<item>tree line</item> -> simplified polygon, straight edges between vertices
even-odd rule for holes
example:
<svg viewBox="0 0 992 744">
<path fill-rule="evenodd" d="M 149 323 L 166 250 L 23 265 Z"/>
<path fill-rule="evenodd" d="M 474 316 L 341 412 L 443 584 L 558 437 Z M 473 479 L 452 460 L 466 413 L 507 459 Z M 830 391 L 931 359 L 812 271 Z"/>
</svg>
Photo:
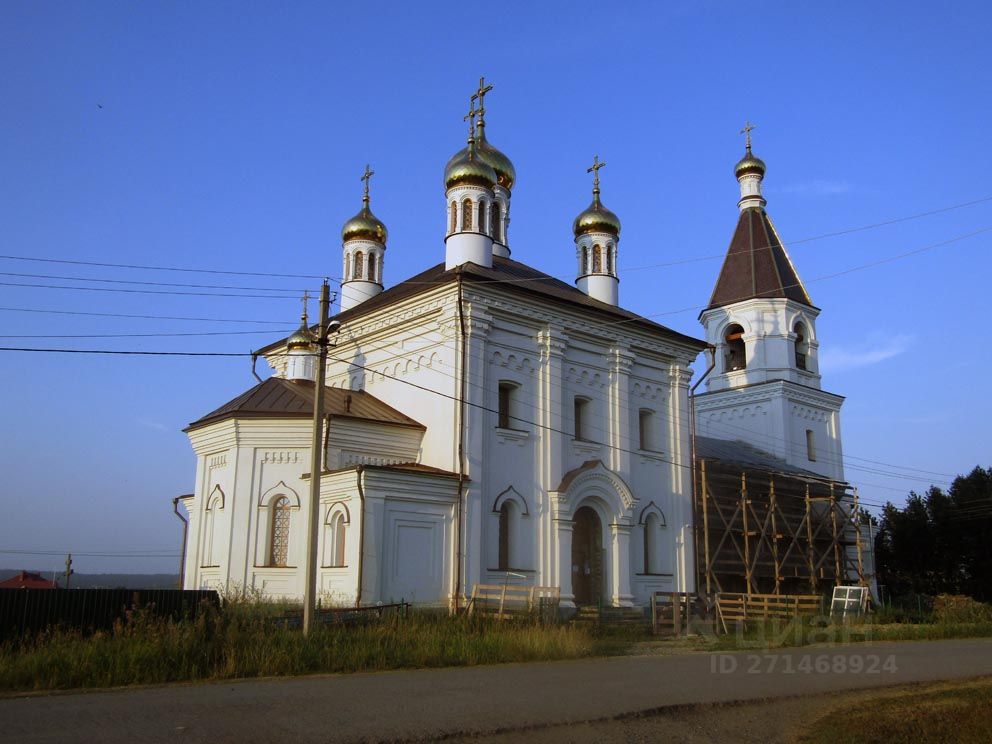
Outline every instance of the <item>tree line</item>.
<svg viewBox="0 0 992 744">
<path fill-rule="evenodd" d="M 992 468 L 976 467 L 969 475 L 956 477 L 946 492 L 933 485 L 923 495 L 912 491 L 901 509 L 890 502 L 883 507 L 875 540 L 876 579 L 893 597 L 913 593 L 934 595 L 943 593 L 968 595 L 982 601 L 992 601 Z"/>
</svg>

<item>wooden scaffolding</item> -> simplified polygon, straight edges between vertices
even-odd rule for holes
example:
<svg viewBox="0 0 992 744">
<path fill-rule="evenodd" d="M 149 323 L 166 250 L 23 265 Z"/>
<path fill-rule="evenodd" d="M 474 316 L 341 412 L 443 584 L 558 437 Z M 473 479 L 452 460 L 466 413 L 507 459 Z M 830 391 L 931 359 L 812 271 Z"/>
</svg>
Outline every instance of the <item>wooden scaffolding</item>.
<svg viewBox="0 0 992 744">
<path fill-rule="evenodd" d="M 694 475 L 698 590 L 709 595 L 722 592 L 749 594 L 821 594 L 830 587 L 843 584 L 864 584 L 857 490 L 844 483 L 790 473 L 780 473 L 717 460 L 697 459 Z"/>
</svg>

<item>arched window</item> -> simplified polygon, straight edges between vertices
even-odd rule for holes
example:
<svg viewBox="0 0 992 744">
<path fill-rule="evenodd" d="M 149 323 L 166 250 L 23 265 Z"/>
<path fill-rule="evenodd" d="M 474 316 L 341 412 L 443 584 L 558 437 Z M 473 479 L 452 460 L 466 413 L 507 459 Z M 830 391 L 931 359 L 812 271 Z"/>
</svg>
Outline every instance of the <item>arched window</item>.
<svg viewBox="0 0 992 744">
<path fill-rule="evenodd" d="M 454 201 L 450 203 L 449 212 L 449 218 L 450 224 L 449 233 L 454 233 L 457 229 L 457 205 Z"/>
<path fill-rule="evenodd" d="M 279 496 L 271 504 L 271 525 L 269 555 L 268 565 L 276 567 L 287 567 L 290 526 L 290 502 L 286 496 Z"/>
<path fill-rule="evenodd" d="M 376 268 L 375 255 L 371 253 L 368 256 L 368 268 L 367 277 L 369 281 L 376 281 Z"/>
<path fill-rule="evenodd" d="M 470 199 L 465 199 L 462 204 L 462 231 L 469 231 L 473 229 L 473 216 L 472 203 Z"/>
<path fill-rule="evenodd" d="M 725 357 L 725 372 L 738 370 L 742 370 L 746 368 L 746 350 L 743 338 L 744 332 L 742 326 L 734 324 L 727 328 L 725 335 L 726 350 Z"/>
<path fill-rule="evenodd" d="M 613 244 L 608 244 L 606 248 L 606 252 L 607 266 L 606 273 L 613 276 L 615 272 L 614 266 L 615 262 L 614 255 L 615 257 L 615 249 Z"/>
<path fill-rule="evenodd" d="M 329 567 L 344 567 L 346 563 L 346 554 L 345 554 L 347 522 L 346 512 L 341 509 L 328 516 L 330 517 L 325 521 L 324 544 L 324 554 L 323 565 Z"/>
<path fill-rule="evenodd" d="M 661 547 L 661 535 L 660 522 L 657 515 L 653 513 L 648 515 L 644 522 L 643 528 L 644 546 L 644 574 L 662 574 Z"/>
<path fill-rule="evenodd" d="M 514 566 L 513 553 L 515 547 L 513 538 L 511 534 L 516 518 L 516 506 L 509 498 L 501 506 L 499 512 L 499 540 L 498 569 L 507 570 Z"/>
<path fill-rule="evenodd" d="M 493 203 L 490 210 L 491 222 L 491 234 L 494 240 L 498 242 L 502 242 L 501 237 L 501 210 L 498 203 Z"/>
<path fill-rule="evenodd" d="M 345 257 L 345 268 L 344 273 L 345 281 L 347 281 L 351 274 L 351 254 L 346 252 Z"/>
<path fill-rule="evenodd" d="M 487 222 L 485 218 L 485 201 L 480 200 L 478 204 L 478 216 L 477 223 L 479 232 L 485 232 L 486 228 Z"/>
<path fill-rule="evenodd" d="M 362 251 L 357 251 L 354 255 L 354 279 L 362 279 L 363 275 L 364 255 Z"/>
<path fill-rule="evenodd" d="M 580 274 L 584 276 L 589 273 L 589 251 L 588 247 L 583 247 L 581 250 L 581 267 Z"/>
<path fill-rule="evenodd" d="M 598 244 L 593 246 L 592 273 L 602 273 L 602 257 L 601 248 Z"/>
<path fill-rule="evenodd" d="M 795 339 L 795 358 L 797 370 L 807 370 L 808 341 L 805 327 L 802 322 L 797 322 L 794 327 Z"/>
</svg>

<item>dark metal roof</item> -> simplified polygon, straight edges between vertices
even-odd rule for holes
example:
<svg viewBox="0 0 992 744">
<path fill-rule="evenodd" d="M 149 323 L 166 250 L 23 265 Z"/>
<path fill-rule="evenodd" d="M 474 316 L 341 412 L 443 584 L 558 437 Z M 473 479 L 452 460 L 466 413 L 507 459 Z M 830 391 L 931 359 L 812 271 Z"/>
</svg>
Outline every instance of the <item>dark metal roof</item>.
<svg viewBox="0 0 992 744">
<path fill-rule="evenodd" d="M 786 298 L 813 307 L 812 303 L 798 275 L 767 214 L 763 209 L 752 207 L 742 211 L 709 304 L 709 308 L 727 305 L 753 298 Z"/>
<path fill-rule="evenodd" d="M 820 481 L 828 481 L 832 479 L 819 474 L 789 464 L 784 460 L 740 440 L 722 440 L 708 437 L 696 436 L 695 441 L 695 456 L 697 460 L 717 461 L 748 469 L 787 474 Z"/>
<path fill-rule="evenodd" d="M 633 326 L 700 349 L 706 348 L 706 343 L 696 338 L 683 334 L 622 308 L 595 300 L 573 286 L 520 262 L 494 255 L 492 268 L 487 268 L 470 262 L 449 270 L 441 263 L 390 288 L 352 308 L 338 314 L 335 319 L 346 322 L 420 293 L 454 281 L 461 275 L 465 280 L 481 284 L 495 283 L 507 291 L 538 296 L 546 300 L 590 311 L 606 322 L 626 321 Z M 264 354 L 282 345 L 282 339 L 259 350 L 258 354 Z"/>
<path fill-rule="evenodd" d="M 310 381 L 291 381 L 280 378 L 270 377 L 217 409 L 193 422 L 187 427 L 187 431 L 228 418 L 306 418 L 313 416 L 314 383 Z M 366 392 L 325 387 L 324 404 L 325 415 L 335 418 L 349 418 L 424 429 L 426 427 Z"/>
</svg>

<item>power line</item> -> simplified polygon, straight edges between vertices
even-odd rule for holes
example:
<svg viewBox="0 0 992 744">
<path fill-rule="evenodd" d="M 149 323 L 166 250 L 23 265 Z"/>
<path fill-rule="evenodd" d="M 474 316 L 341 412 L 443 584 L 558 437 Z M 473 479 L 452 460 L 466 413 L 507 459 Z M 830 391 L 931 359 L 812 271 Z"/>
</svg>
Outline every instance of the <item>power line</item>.
<svg viewBox="0 0 992 744">
<path fill-rule="evenodd" d="M 188 357 L 252 357 L 253 353 L 219 352 L 181 352 L 126 350 L 98 350 L 43 348 L 0 347 L 0 351 L 38 353 L 54 353 L 69 354 L 120 355 L 163 356 Z"/>
<path fill-rule="evenodd" d="M 97 292 L 107 292 L 137 294 L 147 294 L 181 296 L 230 297 L 261 299 L 277 299 L 281 300 L 294 299 L 291 295 L 262 295 L 239 293 L 204 292 L 186 291 L 174 291 L 143 289 L 111 288 L 107 287 L 86 287 L 66 285 L 56 285 L 33 283 L 0 282 L 0 286 L 84 291 Z"/>
<path fill-rule="evenodd" d="M 0 334 L 0 338 L 69 339 L 106 338 L 189 337 L 218 336 L 272 334 L 274 330 L 253 330 L 251 331 L 223 331 L 201 332 L 159 332 L 137 333 L 101 334 Z M 293 331 L 285 331 L 286 334 Z"/>
<path fill-rule="evenodd" d="M 231 270 L 203 269 L 186 267 L 164 266 L 129 264 L 36 257 L 12 255 L 0 255 L 0 259 L 62 264 L 91 266 L 109 268 L 118 268 L 142 270 L 182 272 L 187 273 L 199 273 L 225 275 L 322 280 L 325 276 L 319 275 L 295 274 L 267 272 L 254 272 Z"/>
<path fill-rule="evenodd" d="M 50 314 L 133 319 L 170 320 L 205 322 L 251 324 L 285 325 L 285 321 L 260 320 L 256 319 L 235 319 L 180 316 L 156 315 L 112 313 L 45 309 L 10 307 L 0 307 L 1 311 Z"/>
<path fill-rule="evenodd" d="M 42 274 L 10 272 L 0 272 L 0 276 L 43 279 L 50 279 L 74 281 L 107 283 L 186 288 L 215 289 L 273 292 L 303 293 L 305 289 L 243 286 L 235 285 L 200 284 L 184 283 L 159 282 L 140 280 L 133 280 Z"/>
</svg>

